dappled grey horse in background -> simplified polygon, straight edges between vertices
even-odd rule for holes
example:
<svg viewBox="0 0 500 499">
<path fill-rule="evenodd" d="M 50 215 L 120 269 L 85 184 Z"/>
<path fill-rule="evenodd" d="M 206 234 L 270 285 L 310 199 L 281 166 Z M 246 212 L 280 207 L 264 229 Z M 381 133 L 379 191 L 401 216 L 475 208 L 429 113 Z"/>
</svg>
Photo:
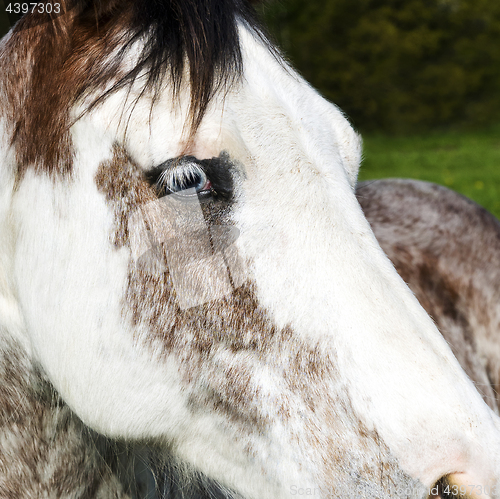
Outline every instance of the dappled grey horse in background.
<svg viewBox="0 0 500 499">
<path fill-rule="evenodd" d="M 500 223 L 496 218 L 474 202 L 444 187 L 416 180 L 389 179 L 364 182 L 357 186 L 357 196 L 365 214 L 373 229 L 378 241 L 395 266 L 399 273 L 415 294 L 422 305 L 433 319 L 462 366 L 488 405 L 497 413 L 500 406 L 500 281 Z"/>
<path fill-rule="evenodd" d="M 0 497 L 136 498 L 157 489 L 158 494 L 210 495 L 211 493 L 248 499 L 283 499 L 304 493 L 322 498 L 423 498 L 455 485 L 470 497 L 499 497 L 500 419 L 480 394 L 489 397 L 486 385 L 478 392 L 445 340 L 382 251 L 355 197 L 362 142 L 337 107 L 324 100 L 282 60 L 256 23 L 252 11 L 242 0 L 63 0 L 58 13 L 46 1 L 25 16 L 0 43 Z M 468 360 L 475 347 L 478 363 L 464 367 L 472 376 L 493 373 L 494 357 L 482 357 L 489 350 L 487 326 L 471 340 Z M 466 321 L 445 310 L 458 326 Z M 456 308 L 465 317 L 464 307 L 458 299 Z M 450 334 L 455 334 L 452 321 L 447 322 Z"/>
</svg>

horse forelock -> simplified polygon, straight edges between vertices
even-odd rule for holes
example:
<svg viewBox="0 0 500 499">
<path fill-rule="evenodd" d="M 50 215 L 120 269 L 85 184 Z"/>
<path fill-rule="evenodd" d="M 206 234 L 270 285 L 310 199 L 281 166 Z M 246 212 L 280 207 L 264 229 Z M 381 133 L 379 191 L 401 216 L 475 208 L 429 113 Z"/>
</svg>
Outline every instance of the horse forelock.
<svg viewBox="0 0 500 499">
<path fill-rule="evenodd" d="M 3 49 L 2 65 L 10 69 L 4 73 L 4 87 L 10 106 L 7 117 L 12 126 L 12 140 L 18 159 L 18 177 L 33 165 L 37 170 L 65 175 L 72 171 L 74 151 L 70 133 L 72 107 L 82 98 L 91 96 L 84 112 L 92 110 L 114 92 L 139 81 L 142 88 L 138 98 L 148 95 L 152 107 L 167 84 L 175 101 L 182 86 L 189 85 L 190 103 L 186 126 L 189 136 L 193 137 L 215 93 L 227 91 L 241 76 L 243 69 L 237 23 L 242 22 L 265 42 L 265 37 L 254 18 L 252 9 L 242 0 L 179 1 L 97 1 L 66 0 L 61 3 L 65 15 L 43 17 L 30 13 L 20 20 Z M 124 61 L 133 49 L 133 64 L 125 68 Z"/>
</svg>

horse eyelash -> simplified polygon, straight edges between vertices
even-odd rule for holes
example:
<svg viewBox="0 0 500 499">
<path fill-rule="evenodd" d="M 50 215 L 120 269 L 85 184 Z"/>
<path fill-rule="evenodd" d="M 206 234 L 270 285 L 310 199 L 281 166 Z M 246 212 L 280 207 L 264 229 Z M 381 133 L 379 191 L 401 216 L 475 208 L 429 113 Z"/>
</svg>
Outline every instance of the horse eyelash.
<svg viewBox="0 0 500 499">
<path fill-rule="evenodd" d="M 175 166 L 172 168 L 168 168 L 163 171 L 157 179 L 156 184 L 163 188 L 173 181 L 180 177 L 179 173 L 186 177 L 193 176 L 197 174 L 201 171 L 206 175 L 206 173 L 200 165 L 197 165 L 191 162 L 185 163 L 180 166 Z"/>
<path fill-rule="evenodd" d="M 174 175 L 181 170 L 186 175 L 203 173 L 211 184 L 211 194 L 219 200 L 229 202 L 233 199 L 234 183 L 234 167 L 228 154 L 224 151 L 217 157 L 200 160 L 192 156 L 186 156 L 178 158 L 172 158 L 154 167 L 145 174 L 145 177 L 150 186 L 154 188 L 159 196 L 165 195 L 169 179 L 174 180 Z"/>
<path fill-rule="evenodd" d="M 186 157 L 182 158 L 177 158 L 168 160 L 155 167 L 146 174 L 146 179 L 151 186 L 155 189 L 158 196 L 166 195 L 170 191 L 169 186 L 177 183 L 183 185 L 179 180 L 183 177 L 188 180 L 189 177 L 194 178 L 201 173 L 209 180 L 209 176 L 203 164 L 193 157 Z"/>
</svg>

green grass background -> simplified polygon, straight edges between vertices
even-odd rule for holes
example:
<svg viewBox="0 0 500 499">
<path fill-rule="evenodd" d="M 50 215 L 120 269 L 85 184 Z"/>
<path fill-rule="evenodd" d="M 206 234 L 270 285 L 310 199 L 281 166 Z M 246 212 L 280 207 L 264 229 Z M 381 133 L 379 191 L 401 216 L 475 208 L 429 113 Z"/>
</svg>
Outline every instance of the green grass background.
<svg viewBox="0 0 500 499">
<path fill-rule="evenodd" d="M 500 125 L 479 131 L 466 131 L 430 132 L 426 134 L 407 136 L 391 136 L 372 134 L 362 134 L 364 143 L 364 157 L 359 176 L 360 180 L 392 177 L 411 178 L 429 181 L 444 185 L 463 194 L 472 199 L 500 218 Z"/>
</svg>

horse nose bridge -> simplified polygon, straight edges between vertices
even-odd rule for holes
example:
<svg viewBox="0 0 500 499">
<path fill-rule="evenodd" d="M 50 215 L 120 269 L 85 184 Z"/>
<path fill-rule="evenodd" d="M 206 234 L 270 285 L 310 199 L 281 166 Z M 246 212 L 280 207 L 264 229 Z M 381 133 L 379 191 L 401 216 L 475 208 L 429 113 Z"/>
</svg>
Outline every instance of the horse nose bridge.
<svg viewBox="0 0 500 499">
<path fill-rule="evenodd" d="M 268 227 L 256 233 L 246 249 L 252 251 L 252 269 L 259 301 L 269 311 L 279 326 L 290 324 L 297 333 L 309 341 L 326 343 L 337 353 L 337 369 L 347 384 L 354 409 L 366 426 L 377 431 L 402 464 L 404 470 L 430 487 L 444 475 L 456 472 L 467 473 L 479 483 L 492 483 L 494 473 L 490 464 L 499 453 L 490 446 L 498 430 L 492 427 L 490 414 L 474 387 L 462 370 L 435 326 L 380 249 L 362 216 L 356 217 L 356 210 L 347 196 L 326 210 L 324 200 L 320 194 L 299 210 L 290 209 L 286 214 L 281 210 L 267 214 Z M 323 203 L 322 218 L 308 218 L 308 207 L 316 211 L 316 203 Z M 242 228 L 243 244 L 249 232 Z M 495 440 L 494 449 L 500 449 Z"/>
<path fill-rule="evenodd" d="M 286 300 L 296 295 L 297 303 L 294 309 L 309 317 L 314 309 L 321 317 L 320 310 L 335 312 L 335 316 L 328 315 L 326 325 L 344 315 L 373 319 L 403 317 L 408 323 L 426 320 L 426 327 L 431 324 L 425 313 L 412 297 L 411 293 L 382 251 L 349 188 L 345 186 L 346 192 L 331 195 L 327 186 L 312 182 L 291 194 L 285 181 L 283 190 L 276 181 L 272 187 L 271 199 L 265 200 L 272 207 L 262 205 L 259 197 L 263 191 L 252 182 L 249 193 L 245 193 L 245 205 L 236 216 L 241 232 L 240 242 L 245 253 L 253 261 L 259 280 L 264 301 L 269 297 L 277 301 L 275 309 L 285 309 L 283 291 L 289 291 Z M 294 178 L 289 180 L 289 186 L 293 187 Z"/>
</svg>

